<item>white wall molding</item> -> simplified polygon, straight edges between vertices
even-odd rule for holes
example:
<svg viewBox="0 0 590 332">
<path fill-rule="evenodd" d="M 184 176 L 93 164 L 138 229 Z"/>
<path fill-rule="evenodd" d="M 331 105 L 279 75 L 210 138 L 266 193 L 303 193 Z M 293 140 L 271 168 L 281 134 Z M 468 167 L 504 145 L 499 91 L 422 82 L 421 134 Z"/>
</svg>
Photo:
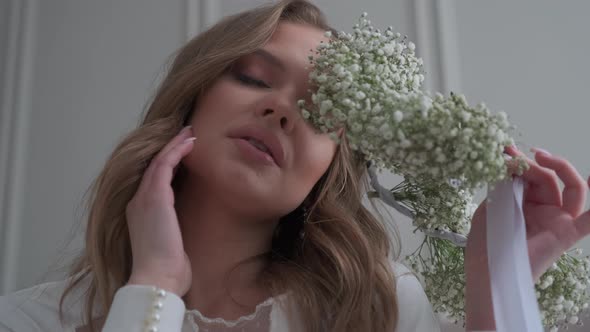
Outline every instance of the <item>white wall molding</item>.
<svg viewBox="0 0 590 332">
<path fill-rule="evenodd" d="M 436 91 L 447 94 L 451 91 L 456 91 L 460 89 L 460 63 L 458 55 L 459 51 L 457 41 L 457 30 L 455 22 L 455 0 L 412 0 L 416 37 L 417 51 L 424 61 L 424 67 L 427 73 L 427 78 L 424 84 L 425 90 L 432 91 Z"/>
<path fill-rule="evenodd" d="M 437 47 L 434 33 L 432 7 L 432 0 L 413 0 L 411 1 L 414 17 L 414 26 L 416 38 L 417 55 L 423 59 L 424 63 L 424 69 L 426 72 L 426 78 L 424 84 L 424 89 L 429 91 L 440 90 L 440 83 L 438 77 L 439 72 L 438 65 L 435 60 L 436 56 Z"/>
<path fill-rule="evenodd" d="M 212 24 L 216 22 L 220 17 L 221 9 L 219 0 L 186 0 L 186 29 L 186 40 L 189 40 L 197 34 L 203 31 Z"/>
<path fill-rule="evenodd" d="M 10 4 L 7 45 L 6 50 L 5 76 L 2 84 L 2 96 L 0 133 L 1 137 L 0 152 L 0 240 L 1 251 L 0 290 L 3 294 L 14 290 L 18 259 L 18 250 L 20 242 L 20 226 L 22 222 L 21 217 L 24 195 L 28 132 L 30 119 L 32 100 L 34 52 L 35 44 L 37 8 L 37 0 L 12 0 Z"/>
<path fill-rule="evenodd" d="M 439 0 L 434 2 L 437 16 L 438 42 L 440 64 L 441 84 L 441 92 L 449 93 L 451 91 L 461 92 L 460 52 L 458 42 L 455 5 L 455 0 Z"/>
</svg>

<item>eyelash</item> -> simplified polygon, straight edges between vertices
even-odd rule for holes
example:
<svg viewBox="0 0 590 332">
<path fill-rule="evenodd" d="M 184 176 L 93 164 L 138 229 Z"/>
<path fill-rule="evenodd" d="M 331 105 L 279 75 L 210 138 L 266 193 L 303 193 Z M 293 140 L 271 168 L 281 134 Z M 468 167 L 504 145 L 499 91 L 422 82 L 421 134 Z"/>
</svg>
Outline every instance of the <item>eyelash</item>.
<svg viewBox="0 0 590 332">
<path fill-rule="evenodd" d="M 271 87 L 266 83 L 267 82 L 252 77 L 241 73 L 236 73 L 236 79 L 241 82 L 247 85 L 250 85 L 255 86 L 261 88 L 265 88 L 267 89 Z"/>
<path fill-rule="evenodd" d="M 271 87 L 264 81 L 257 79 L 245 74 L 239 72 L 234 74 L 237 80 L 244 84 L 248 85 L 252 85 L 260 88 L 264 88 L 267 89 Z M 313 128 L 314 133 L 319 134 L 324 134 L 323 132 L 314 126 L 310 123 L 306 121 L 307 125 L 308 125 Z"/>
</svg>

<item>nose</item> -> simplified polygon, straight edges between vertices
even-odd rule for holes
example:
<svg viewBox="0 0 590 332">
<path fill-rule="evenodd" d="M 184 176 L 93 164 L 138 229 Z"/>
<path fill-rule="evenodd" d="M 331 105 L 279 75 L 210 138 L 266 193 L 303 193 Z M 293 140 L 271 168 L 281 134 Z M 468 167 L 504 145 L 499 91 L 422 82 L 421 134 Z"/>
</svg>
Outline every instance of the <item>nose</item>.
<svg viewBox="0 0 590 332">
<path fill-rule="evenodd" d="M 262 113 L 262 117 L 267 119 L 274 125 L 279 125 L 284 132 L 288 134 L 292 132 L 294 128 L 298 113 L 297 112 L 297 107 L 295 102 L 289 102 L 287 98 L 276 97 L 271 99 L 271 98 L 263 105 L 261 113 Z"/>
</svg>

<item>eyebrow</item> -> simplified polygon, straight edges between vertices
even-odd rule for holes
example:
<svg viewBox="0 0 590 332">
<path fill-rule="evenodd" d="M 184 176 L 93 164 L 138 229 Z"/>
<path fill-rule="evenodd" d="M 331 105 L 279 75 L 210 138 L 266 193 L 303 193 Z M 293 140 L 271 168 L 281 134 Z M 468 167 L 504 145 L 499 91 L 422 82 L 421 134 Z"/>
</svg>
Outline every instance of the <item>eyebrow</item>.
<svg viewBox="0 0 590 332">
<path fill-rule="evenodd" d="M 276 56 L 269 52 L 263 49 L 258 49 L 252 54 L 259 56 L 272 65 L 277 67 L 283 71 L 286 71 L 286 67 L 282 61 Z"/>
</svg>

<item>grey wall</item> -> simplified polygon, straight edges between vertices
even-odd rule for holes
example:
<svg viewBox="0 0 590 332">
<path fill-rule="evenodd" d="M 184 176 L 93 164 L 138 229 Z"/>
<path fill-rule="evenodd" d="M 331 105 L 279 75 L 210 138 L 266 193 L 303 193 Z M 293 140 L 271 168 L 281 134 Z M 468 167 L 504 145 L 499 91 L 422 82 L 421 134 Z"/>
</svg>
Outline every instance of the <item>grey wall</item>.
<svg viewBox="0 0 590 332">
<path fill-rule="evenodd" d="M 3 95 L 0 154 L 0 228 L 2 254 L 1 293 L 62 277 L 62 273 L 51 269 L 59 259 L 70 255 L 60 250 L 68 240 L 73 239 L 72 250 L 80 246 L 81 232 L 70 234 L 71 227 L 80 221 L 78 205 L 84 192 L 121 136 L 134 126 L 168 56 L 192 33 L 220 17 L 265 2 L 260 0 L 180 0 L 74 1 L 4 0 L 0 5 L 0 53 Z M 392 25 L 416 42 L 419 54 L 425 58 L 428 88 L 444 92 L 462 91 L 473 104 L 483 100 L 492 110 L 506 110 L 522 134 L 520 139 L 523 148 L 538 146 L 570 159 L 586 177 L 590 172 L 590 161 L 585 144 L 586 127 L 590 120 L 586 98 L 589 93 L 590 66 L 585 61 L 590 50 L 590 22 L 586 18 L 590 3 L 581 1 L 564 3 L 545 0 L 525 3 L 458 0 L 408 0 L 390 1 L 316 0 L 336 28 L 347 29 L 362 11 L 368 11 L 375 25 Z M 393 212 L 402 234 L 403 253 L 412 251 L 420 238 L 412 234 L 409 221 Z M 24 12 L 10 31 L 7 13 L 15 5 Z M 18 34 L 24 41 L 10 47 L 7 30 Z M 388 174 L 384 182 L 392 184 L 398 179 Z M 584 240 L 580 246 L 590 251 L 590 240 Z M 7 76 L 6 67 L 15 68 L 13 76 Z M 458 327 L 446 326 L 446 331 L 460 331 Z"/>
<path fill-rule="evenodd" d="M 101 167 L 118 140 L 137 123 L 138 117 L 161 68 L 169 56 L 184 40 L 184 1 L 86 1 L 62 0 L 58 1 L 31 1 L 35 27 L 34 50 L 30 63 L 30 90 L 25 98 L 31 98 L 25 147 L 17 146 L 26 156 L 18 172 L 22 172 L 22 197 L 19 202 L 18 239 L 10 238 L 16 248 L 17 264 L 4 273 L 5 287 L 16 289 L 31 285 L 40 281 L 59 277 L 59 273 L 50 271 L 59 258 L 58 251 L 71 237 L 68 230 L 79 221 L 77 210 L 84 192 Z"/>
<path fill-rule="evenodd" d="M 7 1 L 0 1 L 0 45 L 8 45 L 9 41 L 8 40 L 10 30 L 9 27 L 10 7 L 10 3 Z M 0 77 L 5 77 L 5 72 L 6 56 L 7 56 L 6 52 L 0 52 Z"/>
</svg>

